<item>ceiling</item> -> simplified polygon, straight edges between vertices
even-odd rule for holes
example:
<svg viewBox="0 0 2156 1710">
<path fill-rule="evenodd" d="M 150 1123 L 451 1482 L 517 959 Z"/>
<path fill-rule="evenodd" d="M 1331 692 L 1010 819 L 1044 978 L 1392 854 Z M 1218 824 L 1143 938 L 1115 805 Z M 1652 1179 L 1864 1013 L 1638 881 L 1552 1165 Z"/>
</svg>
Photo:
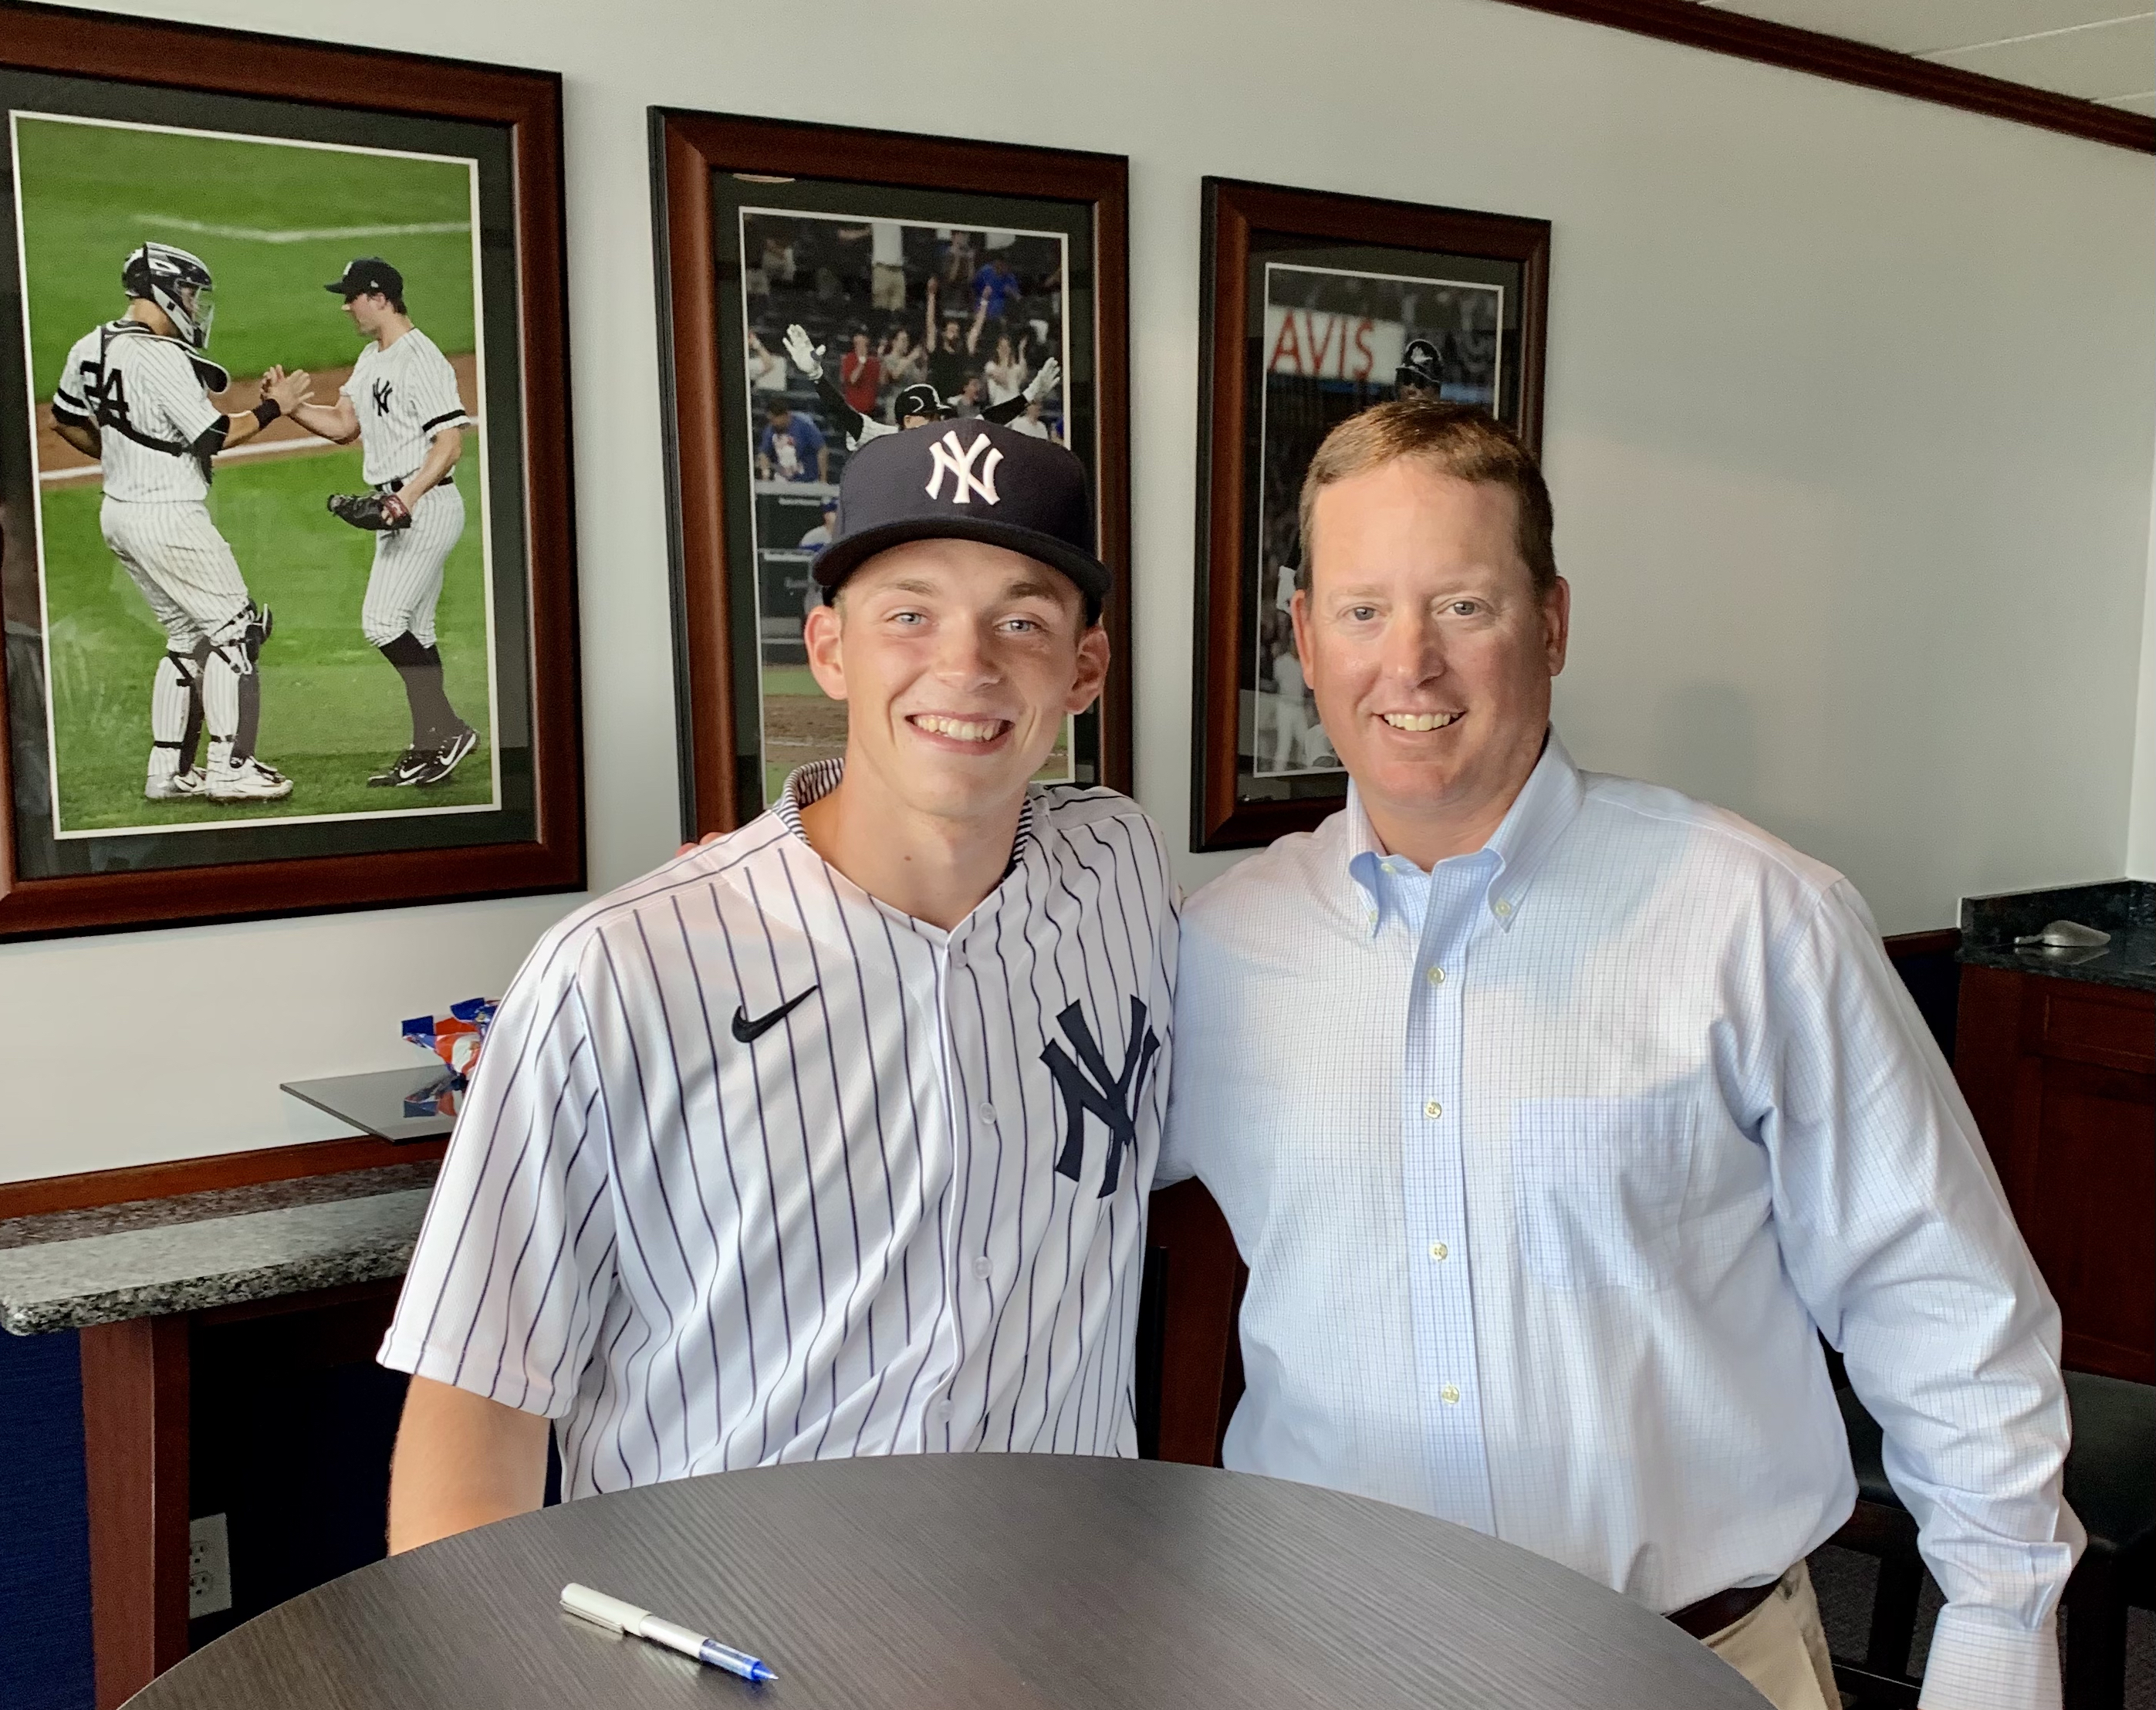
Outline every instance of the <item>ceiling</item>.
<svg viewBox="0 0 2156 1710">
<path fill-rule="evenodd" d="M 1722 9 L 1848 39 L 1955 67 L 2143 115 L 2156 115 L 2156 12 L 2133 9 L 2133 0 L 1703 0 Z"/>
</svg>

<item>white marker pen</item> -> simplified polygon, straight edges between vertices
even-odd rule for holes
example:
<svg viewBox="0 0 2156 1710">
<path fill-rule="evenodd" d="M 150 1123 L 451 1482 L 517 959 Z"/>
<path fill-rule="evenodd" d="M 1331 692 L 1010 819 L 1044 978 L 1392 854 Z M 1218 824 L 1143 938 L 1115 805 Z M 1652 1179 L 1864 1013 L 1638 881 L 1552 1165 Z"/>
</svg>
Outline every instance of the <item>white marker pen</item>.
<svg viewBox="0 0 2156 1710">
<path fill-rule="evenodd" d="M 652 1641 L 756 1683 L 775 1679 L 775 1671 L 759 1659 L 655 1615 L 649 1611 L 573 1582 L 562 1589 L 561 1603 L 570 1612 L 598 1625 Z"/>
</svg>

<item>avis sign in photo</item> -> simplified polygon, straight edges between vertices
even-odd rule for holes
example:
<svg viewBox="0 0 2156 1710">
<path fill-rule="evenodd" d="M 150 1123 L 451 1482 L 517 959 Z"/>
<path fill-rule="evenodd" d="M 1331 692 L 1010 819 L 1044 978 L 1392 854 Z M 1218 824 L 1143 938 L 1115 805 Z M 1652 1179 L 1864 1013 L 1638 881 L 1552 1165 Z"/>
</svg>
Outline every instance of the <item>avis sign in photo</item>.
<svg viewBox="0 0 2156 1710">
<path fill-rule="evenodd" d="M 502 807 L 490 571 L 478 164 L 475 160 L 17 110 L 9 116 L 35 481 L 37 609 L 45 814 L 55 843 L 286 822 L 494 814 Z"/>
</svg>

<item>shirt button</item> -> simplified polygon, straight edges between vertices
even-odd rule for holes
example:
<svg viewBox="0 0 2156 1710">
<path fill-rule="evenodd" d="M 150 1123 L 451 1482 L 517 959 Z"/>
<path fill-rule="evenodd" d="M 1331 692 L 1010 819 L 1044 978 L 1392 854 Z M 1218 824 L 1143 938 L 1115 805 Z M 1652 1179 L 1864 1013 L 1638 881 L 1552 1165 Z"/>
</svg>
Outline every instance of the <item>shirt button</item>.
<svg viewBox="0 0 2156 1710">
<path fill-rule="evenodd" d="M 1368 922 L 1373 924 L 1376 923 L 1378 918 L 1378 911 L 1373 908 L 1367 911 L 1367 919 Z"/>
<path fill-rule="evenodd" d="M 973 1273 L 977 1278 L 986 1279 L 990 1274 L 992 1267 L 989 1260 L 984 1256 L 976 1256 L 973 1261 Z"/>
<path fill-rule="evenodd" d="M 978 1116 L 983 1122 L 993 1125 L 997 1122 L 997 1112 L 992 1103 L 984 1101 L 978 1105 Z"/>
<path fill-rule="evenodd" d="M 1444 971 L 1440 967 L 1432 966 L 1428 969 L 1427 977 L 1429 983 L 1434 985 L 1442 984 L 1445 978 Z"/>
<path fill-rule="evenodd" d="M 1382 863 L 1383 870 L 1389 874 L 1395 874 L 1398 870 L 1394 863 L 1390 860 L 1387 860 Z"/>
<path fill-rule="evenodd" d="M 1512 905 L 1507 901 L 1500 898 L 1492 904 L 1493 911 L 1501 918 L 1509 917 L 1512 911 Z"/>
<path fill-rule="evenodd" d="M 1457 1385 L 1448 1384 L 1441 1388 L 1440 1394 L 1441 1400 L 1448 1405 L 1457 1404 L 1462 1394 Z"/>
<path fill-rule="evenodd" d="M 1442 1262 L 1449 1257 L 1449 1245 L 1443 1241 L 1437 1241 L 1431 1245 L 1429 1250 L 1433 1260 Z"/>
<path fill-rule="evenodd" d="M 1424 1107 L 1424 1113 L 1426 1118 L 1435 1119 L 1442 1116 L 1442 1107 L 1438 1101 L 1431 1100 L 1427 1101 Z"/>
<path fill-rule="evenodd" d="M 947 1422 L 952 1415 L 953 1409 L 952 1402 L 947 1399 L 937 1401 L 933 1410 L 937 1420 L 940 1422 Z"/>
</svg>

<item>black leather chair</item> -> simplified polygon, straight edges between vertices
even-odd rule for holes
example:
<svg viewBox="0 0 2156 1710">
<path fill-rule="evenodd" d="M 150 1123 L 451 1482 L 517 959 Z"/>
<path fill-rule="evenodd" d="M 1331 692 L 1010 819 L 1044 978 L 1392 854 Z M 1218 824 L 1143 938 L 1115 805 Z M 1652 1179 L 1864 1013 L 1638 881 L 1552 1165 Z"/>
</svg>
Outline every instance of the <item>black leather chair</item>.
<svg viewBox="0 0 2156 1710">
<path fill-rule="evenodd" d="M 2065 1496 L 2088 1533 L 2088 1547 L 2065 1593 L 2067 1641 L 2064 1697 L 2066 1710 L 2118 1710 L 2123 1699 L 2128 1608 L 2156 1608 L 2156 1387 L 2082 1372 L 2065 1374 L 2074 1433 L 2065 1474 Z M 1887 1481 L 1881 1460 L 1882 1431 L 1851 1389 L 1839 1391 L 1859 1489 L 1857 1509 L 1833 1543 L 1877 1557 L 1881 1572 L 1866 1656 L 1861 1664 L 1836 1660 L 1837 1681 L 1861 1710 L 1896 1710 L 1917 1705 L 1917 1685 L 1907 1674 L 1922 1577 L 1913 1522 Z"/>
</svg>

